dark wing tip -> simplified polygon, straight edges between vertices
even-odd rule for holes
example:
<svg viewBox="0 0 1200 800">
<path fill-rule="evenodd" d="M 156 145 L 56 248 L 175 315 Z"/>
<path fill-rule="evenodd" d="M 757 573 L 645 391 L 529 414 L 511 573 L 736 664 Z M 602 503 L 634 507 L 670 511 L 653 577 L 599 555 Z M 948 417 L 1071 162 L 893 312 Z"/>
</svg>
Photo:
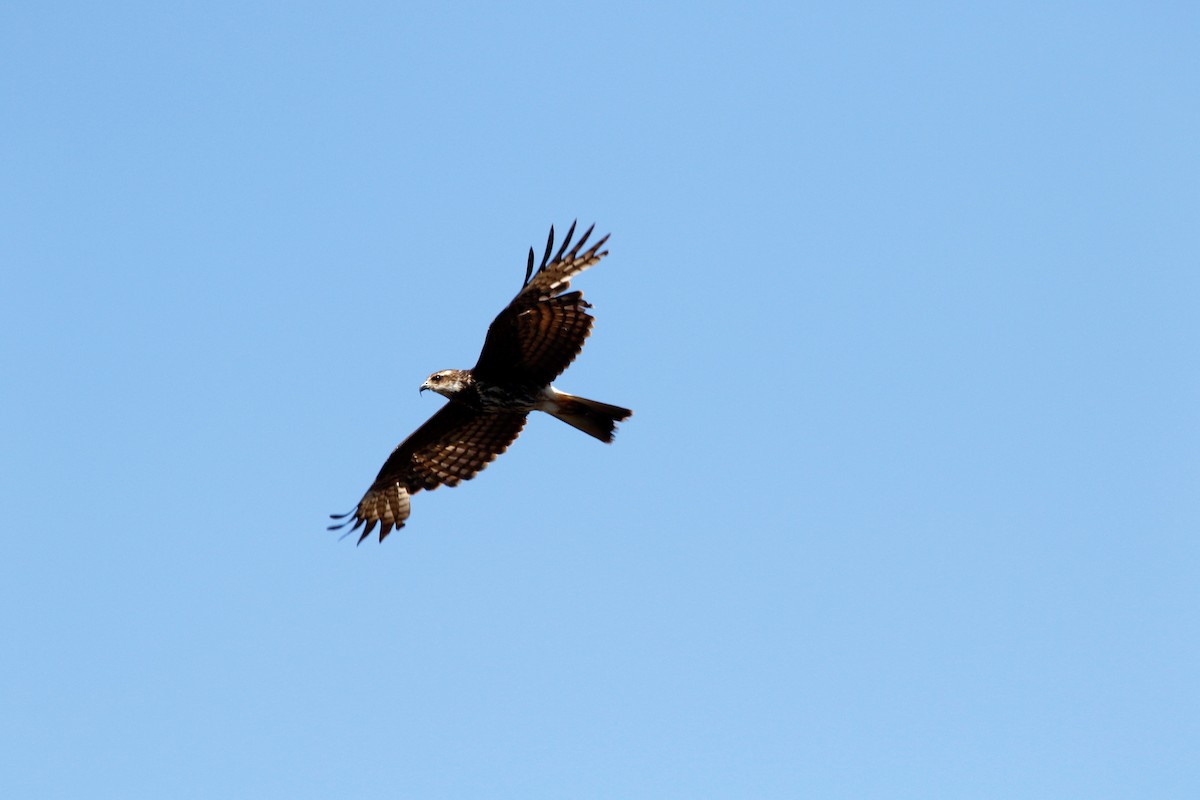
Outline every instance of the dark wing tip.
<svg viewBox="0 0 1200 800">
<path fill-rule="evenodd" d="M 354 515 L 356 514 L 357 508 L 341 514 L 330 514 L 330 519 L 338 521 L 334 524 L 328 526 L 326 530 L 339 530 L 350 524 Z"/>
<path fill-rule="evenodd" d="M 554 257 L 553 261 L 557 262 L 561 261 L 563 256 L 570 244 L 577 224 L 577 219 L 572 222 L 558 252 Z"/>
<path fill-rule="evenodd" d="M 579 240 L 572 244 L 578 221 L 577 217 L 571 224 L 557 252 L 554 251 L 555 231 L 553 224 L 550 228 L 542 260 L 535 270 L 534 248 L 530 247 L 522 289 L 528 286 L 536 273 L 544 272 L 553 265 L 557 265 L 565 261 L 572 262 L 580 260 L 591 261 L 606 256 L 609 252 L 600 250 L 608 240 L 611 234 L 606 234 L 594 243 L 585 252 L 583 249 L 589 240 L 595 229 L 595 223 L 591 224 L 583 233 Z"/>
<path fill-rule="evenodd" d="M 577 257 L 579 252 L 583 247 L 594 230 L 595 224 L 594 222 L 583 234 L 581 238 L 570 252 L 569 257 L 574 260 Z"/>
<path fill-rule="evenodd" d="M 335 531 L 345 531 L 339 536 L 338 541 L 344 540 L 367 522 L 365 518 L 358 516 L 358 506 L 356 508 L 343 514 L 331 514 L 329 518 L 340 521 L 328 526 L 326 530 Z M 376 523 L 372 520 L 359 539 L 360 544 Z"/>
<path fill-rule="evenodd" d="M 373 531 L 379 524 L 379 541 L 382 542 L 392 530 L 396 530 L 403 527 L 402 523 L 398 525 L 378 519 L 369 519 L 365 517 L 359 516 L 359 508 L 342 514 L 331 514 L 330 518 L 341 522 L 328 526 L 327 530 L 336 531 L 346 529 L 339 538 L 339 541 L 345 539 L 361 527 L 365 526 L 356 543 L 361 544 Z"/>
<path fill-rule="evenodd" d="M 365 527 L 356 544 L 359 545 L 367 538 L 377 525 L 379 521 L 375 519 L 360 519 L 358 525 L 356 525 L 350 531 L 354 530 L 365 521 L 366 523 Z"/>
<path fill-rule="evenodd" d="M 605 235 L 595 242 L 588 251 L 584 254 L 585 258 L 602 257 L 608 255 L 608 251 L 598 252 L 604 246 L 611 236 L 611 233 Z"/>
<path fill-rule="evenodd" d="M 554 235 L 554 227 L 551 225 L 545 250 L 543 258 L 540 266 L 539 271 L 544 269 L 549 261 L 551 253 L 553 249 Z"/>
</svg>

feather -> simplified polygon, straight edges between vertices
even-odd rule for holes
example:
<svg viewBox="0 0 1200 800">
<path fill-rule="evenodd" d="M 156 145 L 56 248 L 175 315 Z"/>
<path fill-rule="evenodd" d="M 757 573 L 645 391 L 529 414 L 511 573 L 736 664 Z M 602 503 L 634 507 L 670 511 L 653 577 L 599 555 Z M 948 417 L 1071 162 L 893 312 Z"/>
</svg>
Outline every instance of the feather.
<svg viewBox="0 0 1200 800">
<path fill-rule="evenodd" d="M 545 251 L 539 270 L 540 271 L 545 269 L 553 248 L 554 236 L 554 228 L 551 224 Z"/>
<path fill-rule="evenodd" d="M 577 220 L 574 220 L 571 225 L 561 246 L 554 258 L 554 263 L 558 263 L 562 261 L 562 257 L 570 243 L 577 224 Z"/>
</svg>

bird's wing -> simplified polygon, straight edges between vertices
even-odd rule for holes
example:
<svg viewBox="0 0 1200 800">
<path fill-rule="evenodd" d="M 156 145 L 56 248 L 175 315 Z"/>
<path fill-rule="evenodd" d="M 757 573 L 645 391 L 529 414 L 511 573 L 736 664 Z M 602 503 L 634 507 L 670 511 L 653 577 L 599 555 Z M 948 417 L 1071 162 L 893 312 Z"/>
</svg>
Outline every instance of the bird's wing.
<svg viewBox="0 0 1200 800">
<path fill-rule="evenodd" d="M 377 477 L 356 508 L 346 514 L 333 516 L 339 523 L 330 526 L 331 531 L 349 527 L 347 534 L 365 525 L 359 544 L 380 524 L 380 542 L 395 528 L 402 528 L 410 513 L 410 496 L 423 489 L 432 490 L 442 485 L 453 486 L 474 476 L 506 449 L 517 437 L 524 425 L 527 414 L 523 412 L 482 413 L 452 402 L 443 407 L 396 448 L 383 465 Z"/>
<path fill-rule="evenodd" d="M 575 226 L 573 222 L 564 241 L 552 259 L 554 231 L 552 226 L 541 265 L 535 271 L 533 249 L 529 252 L 526 276 L 522 289 L 491 324 L 479 359 L 473 370 L 475 376 L 487 380 L 519 380 L 547 384 L 563 371 L 580 352 L 594 320 L 586 311 L 590 306 L 578 291 L 566 293 L 572 278 L 600 261 L 609 252 L 601 249 L 609 238 L 607 234 L 587 249 L 583 249 L 595 226 L 589 227 L 577 243 L 571 247 Z"/>
</svg>

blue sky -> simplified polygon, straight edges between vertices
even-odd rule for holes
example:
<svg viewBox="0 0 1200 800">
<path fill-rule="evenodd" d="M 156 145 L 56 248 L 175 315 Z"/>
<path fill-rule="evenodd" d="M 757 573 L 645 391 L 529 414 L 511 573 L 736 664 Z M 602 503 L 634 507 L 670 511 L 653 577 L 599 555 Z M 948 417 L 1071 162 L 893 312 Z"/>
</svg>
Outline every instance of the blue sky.
<svg viewBox="0 0 1200 800">
<path fill-rule="evenodd" d="M 1199 503 L 1200 98 L 1200 12 L 1189 3 L 816 4 L 499 5 L 30 3 L 0 9 L 0 225 L 4 555 L 0 784 L 6 797 L 1168 798 L 1200 793 Z M 430 371 L 473 364 L 488 322 L 519 287 L 527 248 L 575 218 L 612 233 L 610 257 L 576 283 L 595 306 L 596 332 L 558 387 L 636 409 L 610 448 L 538 414 L 512 449 L 471 483 L 416 496 L 410 525 L 381 544 L 337 540 L 325 517 L 353 506 L 392 447 L 442 404 L 416 388 Z"/>
</svg>

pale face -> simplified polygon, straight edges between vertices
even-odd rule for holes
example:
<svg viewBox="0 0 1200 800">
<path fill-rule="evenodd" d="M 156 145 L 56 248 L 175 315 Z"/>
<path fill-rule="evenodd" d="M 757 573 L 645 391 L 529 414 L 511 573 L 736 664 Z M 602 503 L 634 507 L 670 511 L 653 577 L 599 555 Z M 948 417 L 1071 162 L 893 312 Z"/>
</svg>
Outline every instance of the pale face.
<svg viewBox="0 0 1200 800">
<path fill-rule="evenodd" d="M 420 388 L 421 392 L 428 389 L 444 396 L 449 397 L 465 388 L 461 370 L 442 370 L 429 376 Z"/>
</svg>

